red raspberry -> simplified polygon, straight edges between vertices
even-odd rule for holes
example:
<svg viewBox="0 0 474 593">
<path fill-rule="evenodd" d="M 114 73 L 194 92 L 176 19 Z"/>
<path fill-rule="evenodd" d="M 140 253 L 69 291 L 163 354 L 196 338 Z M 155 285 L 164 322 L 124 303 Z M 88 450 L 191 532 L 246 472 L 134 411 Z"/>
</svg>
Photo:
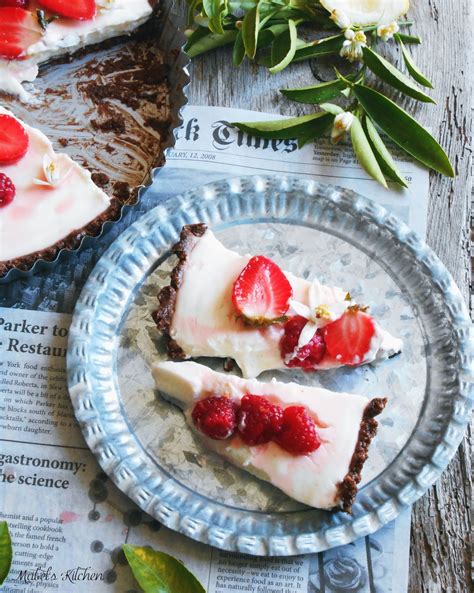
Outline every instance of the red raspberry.
<svg viewBox="0 0 474 593">
<path fill-rule="evenodd" d="M 318 449 L 321 443 L 316 431 L 316 425 L 303 406 L 290 406 L 283 410 L 283 421 L 281 430 L 273 439 L 277 444 L 287 451 L 297 455 L 308 454 Z"/>
<path fill-rule="evenodd" d="M 279 431 L 281 427 L 283 415 L 283 411 L 281 407 L 273 404 L 266 398 L 262 396 L 247 394 L 242 397 L 241 402 L 241 406 L 237 416 L 238 428 L 239 434 L 244 442 L 250 446 L 257 445 L 269 442 Z"/>
<path fill-rule="evenodd" d="M 6 206 L 14 200 L 16 194 L 16 190 L 15 186 L 10 178 L 4 174 L 0 172 L 0 208 Z"/>
<path fill-rule="evenodd" d="M 28 3 L 28 0 L 0 0 L 0 7 L 11 7 L 26 8 Z"/>
<path fill-rule="evenodd" d="M 306 370 L 310 370 L 322 360 L 326 352 L 326 345 L 322 334 L 318 330 L 310 341 L 300 348 L 297 348 L 299 337 L 303 328 L 308 321 L 302 316 L 296 316 L 291 318 L 285 323 L 284 330 L 284 334 L 280 341 L 280 352 L 286 366 L 291 367 L 298 367 Z"/>
<path fill-rule="evenodd" d="M 237 405 L 227 397 L 213 396 L 201 400 L 196 403 L 192 412 L 192 418 L 195 425 L 200 431 L 209 437 L 215 439 L 224 439 L 228 438 L 234 434 L 237 428 Z"/>
</svg>

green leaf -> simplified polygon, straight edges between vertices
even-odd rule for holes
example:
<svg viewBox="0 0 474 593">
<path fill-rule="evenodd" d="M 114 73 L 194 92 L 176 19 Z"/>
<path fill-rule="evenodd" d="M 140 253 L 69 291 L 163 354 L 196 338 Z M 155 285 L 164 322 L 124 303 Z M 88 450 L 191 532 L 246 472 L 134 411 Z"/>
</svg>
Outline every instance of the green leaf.
<svg viewBox="0 0 474 593">
<path fill-rule="evenodd" d="M 434 88 L 432 84 L 422 73 L 416 65 L 407 50 L 401 39 L 397 39 L 398 43 L 400 44 L 404 61 L 407 68 L 413 79 L 423 86 L 430 88 Z"/>
<path fill-rule="evenodd" d="M 12 549 L 12 544 L 10 534 L 8 528 L 8 524 L 4 521 L 0 521 L 0 585 L 2 585 L 6 579 L 9 573 L 11 567 L 13 554 Z"/>
<path fill-rule="evenodd" d="M 288 22 L 288 30 L 275 40 L 272 47 L 272 66 L 269 70 L 272 74 L 276 73 L 284 69 L 292 60 L 296 51 L 297 31 L 295 21 L 291 19 Z"/>
<path fill-rule="evenodd" d="M 280 24 L 272 25 L 266 28 L 260 30 L 257 43 L 258 48 L 264 47 L 271 44 L 274 40 L 288 29 L 288 25 L 286 23 Z"/>
<path fill-rule="evenodd" d="M 352 143 L 356 157 L 366 172 L 372 177 L 386 188 L 387 188 L 387 184 L 381 169 L 363 129 L 362 125 L 358 117 L 354 116 L 350 129 Z"/>
<path fill-rule="evenodd" d="M 328 55 L 339 53 L 345 39 L 344 35 L 337 35 L 309 43 L 304 47 L 297 50 L 292 61 L 296 62 Z"/>
<path fill-rule="evenodd" d="M 226 30 L 222 36 L 211 32 L 207 29 L 203 27 L 199 27 L 188 39 L 188 41 L 184 49 L 188 56 L 192 58 L 211 50 L 234 42 L 237 36 L 238 32 L 237 30 Z"/>
<path fill-rule="evenodd" d="M 251 59 L 255 58 L 259 29 L 260 14 L 259 13 L 259 6 L 258 4 L 247 12 L 243 20 L 241 28 L 246 55 Z"/>
<path fill-rule="evenodd" d="M 235 66 L 240 66 L 245 57 L 245 48 L 243 42 L 242 32 L 239 31 L 235 40 L 233 51 L 233 62 Z"/>
<path fill-rule="evenodd" d="M 368 47 L 363 47 L 363 54 L 364 64 L 375 74 L 380 78 L 395 88 L 407 95 L 420 101 L 425 102 L 435 103 L 435 101 L 424 93 L 407 77 L 389 62 Z"/>
<path fill-rule="evenodd" d="M 170 555 L 147 548 L 123 544 L 122 547 L 135 578 L 145 593 L 205 593 L 205 590 L 193 574 L 179 561 Z"/>
<path fill-rule="evenodd" d="M 222 24 L 222 18 L 223 14 L 226 10 L 226 0 L 202 0 L 204 10 L 209 19 L 209 29 L 213 32 L 217 34 L 223 34 L 224 32 Z"/>
<path fill-rule="evenodd" d="M 308 87 L 291 89 L 281 89 L 281 93 L 287 98 L 297 102 L 311 104 L 319 104 L 325 102 L 341 95 L 341 91 L 346 88 L 346 84 L 338 79 Z"/>
<path fill-rule="evenodd" d="M 404 187 L 408 187 L 403 177 L 389 152 L 370 118 L 365 116 L 362 121 L 363 128 L 370 143 L 384 176 Z"/>
<path fill-rule="evenodd" d="M 422 42 L 421 38 L 417 36 L 410 35 L 401 33 L 399 33 L 395 35 L 395 40 L 400 41 L 411 44 L 421 44 Z"/>
<path fill-rule="evenodd" d="M 193 23 L 194 19 L 194 15 L 196 11 L 198 6 L 201 2 L 201 0 L 188 0 L 187 19 L 186 23 L 187 27 L 191 27 Z"/>
<path fill-rule="evenodd" d="M 334 116 L 327 113 L 321 112 L 319 113 L 281 120 L 276 120 L 256 122 L 239 122 L 233 123 L 234 126 L 252 136 L 268 139 L 288 139 L 301 138 L 305 139 L 312 135 L 313 138 L 323 134 L 333 122 Z"/>
<path fill-rule="evenodd" d="M 425 165 L 449 177 L 454 177 L 454 172 L 451 164 L 445 152 L 434 138 L 415 120 L 405 111 L 385 96 L 371 88 L 361 84 L 354 84 L 353 93 L 370 118 L 398 145 L 406 152 Z"/>
</svg>

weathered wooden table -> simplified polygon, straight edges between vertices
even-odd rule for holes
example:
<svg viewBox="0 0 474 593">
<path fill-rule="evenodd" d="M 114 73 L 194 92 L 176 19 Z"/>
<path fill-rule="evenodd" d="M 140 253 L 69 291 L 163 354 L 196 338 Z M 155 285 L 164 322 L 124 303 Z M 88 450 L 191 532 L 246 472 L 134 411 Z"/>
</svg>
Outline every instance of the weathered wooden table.
<svg viewBox="0 0 474 593">
<path fill-rule="evenodd" d="M 450 271 L 468 300 L 470 275 L 469 254 L 469 207 L 471 195 L 471 116 L 473 83 L 472 59 L 474 47 L 471 31 L 474 23 L 474 0 L 430 0 L 416 3 L 408 15 L 416 22 L 413 29 L 425 42 L 413 50 L 416 63 L 434 84 L 435 90 L 431 93 L 437 102 L 436 106 L 409 101 L 409 111 L 431 130 L 447 151 L 455 167 L 457 177 L 453 180 L 432 174 L 430 182 L 431 194 L 428 217 L 428 242 Z M 472 431 L 470 432 L 440 481 L 413 508 L 410 565 L 410 593 L 467 593 L 473 590 L 471 576 L 470 518 Z M 309 108 L 285 100 L 278 92 L 278 88 L 304 86 L 316 83 L 315 79 L 324 80 L 330 76 L 327 66 L 322 62 L 298 63 L 272 77 L 265 69 L 246 64 L 239 68 L 233 67 L 230 50 L 222 49 L 194 60 L 192 66 L 192 80 L 189 90 L 190 104 L 236 107 L 286 114 L 310 113 Z M 391 51 L 398 52 L 394 43 Z"/>
</svg>

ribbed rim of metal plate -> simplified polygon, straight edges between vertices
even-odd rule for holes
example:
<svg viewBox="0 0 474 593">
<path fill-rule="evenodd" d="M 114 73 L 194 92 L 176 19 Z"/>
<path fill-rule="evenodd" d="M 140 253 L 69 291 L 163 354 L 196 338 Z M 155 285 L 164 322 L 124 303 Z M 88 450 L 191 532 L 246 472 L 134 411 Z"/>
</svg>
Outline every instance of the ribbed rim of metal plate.
<svg viewBox="0 0 474 593">
<path fill-rule="evenodd" d="M 349 190 L 288 176 L 254 176 L 220 181 L 172 198 L 144 215 L 115 241 L 94 268 L 78 301 L 70 330 L 67 364 L 69 389 L 75 411 L 86 441 L 104 470 L 121 490 L 144 510 L 166 526 L 202 542 L 227 550 L 249 554 L 274 556 L 312 553 L 345 544 L 372 533 L 397 516 L 402 509 L 416 501 L 439 477 L 456 451 L 470 417 L 473 403 L 473 334 L 468 312 L 458 287 L 437 256 L 399 219 L 371 201 Z M 407 270 L 417 275 L 418 289 L 432 317 L 433 328 L 441 327 L 443 339 L 431 343 L 432 355 L 446 361 L 449 369 L 431 390 L 417 427 L 403 451 L 385 471 L 360 491 L 351 516 L 334 513 L 323 527 L 311 523 L 311 511 L 275 515 L 233 510 L 204 499 L 177 483 L 153 464 L 130 431 L 122 412 L 117 380 L 113 373 L 115 354 L 117 350 L 116 329 L 142 281 L 154 268 L 158 260 L 166 256 L 184 224 L 202 222 L 221 227 L 229 223 L 294 221 L 303 225 L 324 219 L 328 224 L 339 213 L 350 218 L 353 232 L 363 234 L 370 224 L 379 235 L 372 255 L 376 260 L 377 248 L 386 241 L 396 241 L 395 256 L 382 263 L 403 277 Z"/>
<path fill-rule="evenodd" d="M 174 22 L 177 17 L 172 13 L 172 6 L 165 11 L 160 13 L 160 29 L 158 42 L 161 48 L 167 48 L 170 68 L 168 77 L 170 88 L 171 123 L 169 135 L 163 145 L 164 161 L 161 165 L 152 169 L 139 190 L 136 203 L 140 201 L 143 193 L 153 182 L 156 172 L 163 167 L 169 150 L 173 148 L 176 142 L 176 131 L 183 124 L 182 110 L 188 102 L 186 91 L 190 81 L 188 70 L 190 60 L 183 49 L 187 38 L 179 31 Z M 60 249 L 53 260 L 37 259 L 29 269 L 12 268 L 4 275 L 0 277 L 0 285 L 9 283 L 20 278 L 29 277 L 40 271 L 53 267 L 57 263 L 75 252 L 93 245 L 95 241 L 101 237 L 106 229 L 120 221 L 133 205 L 123 205 L 120 210 L 120 215 L 117 219 L 105 221 L 99 233 L 93 236 L 85 235 L 76 247 Z"/>
</svg>

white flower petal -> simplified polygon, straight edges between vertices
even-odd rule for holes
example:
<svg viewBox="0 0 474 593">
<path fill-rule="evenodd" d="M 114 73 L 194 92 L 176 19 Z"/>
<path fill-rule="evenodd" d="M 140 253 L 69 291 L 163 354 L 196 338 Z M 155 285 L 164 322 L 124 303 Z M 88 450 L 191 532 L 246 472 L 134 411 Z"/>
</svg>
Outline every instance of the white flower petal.
<svg viewBox="0 0 474 593">
<path fill-rule="evenodd" d="M 301 331 L 298 342 L 298 349 L 305 345 L 309 343 L 314 336 L 318 328 L 316 324 L 311 321 L 308 321 Z"/>
<path fill-rule="evenodd" d="M 295 300 L 290 300 L 290 306 L 296 314 L 301 316 L 307 319 L 311 319 L 311 308 L 306 305 Z"/>
</svg>

